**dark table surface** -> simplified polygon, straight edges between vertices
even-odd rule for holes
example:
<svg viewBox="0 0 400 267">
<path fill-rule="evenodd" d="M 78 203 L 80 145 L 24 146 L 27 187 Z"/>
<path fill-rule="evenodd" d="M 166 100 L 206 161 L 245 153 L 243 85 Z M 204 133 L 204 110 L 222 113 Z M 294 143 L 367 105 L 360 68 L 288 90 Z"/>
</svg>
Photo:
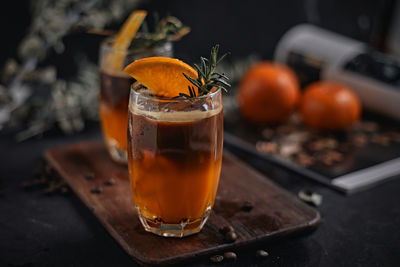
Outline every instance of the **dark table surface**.
<svg viewBox="0 0 400 267">
<path fill-rule="evenodd" d="M 86 207 L 73 194 L 45 196 L 40 189 L 25 191 L 21 185 L 24 181 L 32 181 L 35 168 L 40 164 L 44 150 L 52 146 L 100 138 L 99 127 L 93 124 L 83 133 L 67 137 L 54 133 L 42 139 L 35 139 L 20 143 L 15 143 L 12 134 L 0 134 L 0 187 L 1 191 L 0 202 L 0 266 L 136 266 L 135 262 L 118 245 Z M 323 195 L 323 203 L 318 209 L 322 217 L 322 223 L 315 232 L 266 243 L 260 246 L 237 251 L 238 257 L 236 263 L 226 263 L 219 266 L 400 266 L 400 179 L 394 179 L 366 191 L 347 196 L 319 184 L 278 168 L 234 149 L 226 147 L 294 195 L 302 188 L 309 188 Z M 254 252 L 260 248 L 267 250 L 271 256 L 263 260 L 257 259 Z M 209 266 L 208 258 L 204 258 L 191 263 L 191 266 Z"/>
</svg>

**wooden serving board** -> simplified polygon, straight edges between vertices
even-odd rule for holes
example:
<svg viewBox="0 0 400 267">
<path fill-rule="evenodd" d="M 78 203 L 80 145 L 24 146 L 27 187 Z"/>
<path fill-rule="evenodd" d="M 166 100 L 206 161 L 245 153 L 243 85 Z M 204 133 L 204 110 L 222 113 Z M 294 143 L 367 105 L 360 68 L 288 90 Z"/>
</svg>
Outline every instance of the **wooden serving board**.
<svg viewBox="0 0 400 267">
<path fill-rule="evenodd" d="M 46 159 L 60 176 L 65 180 L 76 194 L 95 215 L 103 225 L 128 254 L 141 264 L 146 265 L 163 265 L 175 263 L 206 255 L 233 249 L 272 238 L 282 236 L 316 227 L 320 222 L 320 216 L 318 212 L 303 203 L 245 164 L 228 153 L 224 153 L 222 171 L 215 204 L 209 220 L 199 234 L 183 238 L 164 238 L 145 231 L 139 221 L 133 202 L 128 177 L 127 167 L 113 162 L 109 157 L 103 145 L 97 141 L 89 143 L 81 143 L 53 148 L 46 152 Z M 227 243 L 219 230 L 225 226 L 233 226 L 238 237 L 235 242 Z M 242 209 L 247 200 L 254 206 L 249 212 Z M 111 186 L 105 186 L 104 181 L 112 177 L 116 183 Z M 90 191 L 97 187 L 103 188 L 101 193 L 94 193 Z"/>
</svg>

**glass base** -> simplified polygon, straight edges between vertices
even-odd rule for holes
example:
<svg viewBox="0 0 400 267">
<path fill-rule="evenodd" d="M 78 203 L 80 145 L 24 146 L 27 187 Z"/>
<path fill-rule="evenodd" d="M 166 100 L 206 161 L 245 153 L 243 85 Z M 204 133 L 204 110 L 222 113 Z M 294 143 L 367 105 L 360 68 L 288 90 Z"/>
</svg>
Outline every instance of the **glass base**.
<svg viewBox="0 0 400 267">
<path fill-rule="evenodd" d="M 113 160 L 119 163 L 126 164 L 127 164 L 127 151 L 125 150 L 120 149 L 117 142 L 114 140 L 108 140 L 106 141 L 107 145 L 107 148 L 110 155 Z"/>
<path fill-rule="evenodd" d="M 161 218 L 151 219 L 147 218 L 143 216 L 138 207 L 137 207 L 139 218 L 142 224 L 146 231 L 153 233 L 160 236 L 167 237 L 183 237 L 198 233 L 202 229 L 208 218 L 210 214 L 211 210 L 211 206 L 208 206 L 204 214 L 201 218 L 195 219 L 183 219 L 180 223 L 176 224 L 172 224 L 164 223 Z"/>
</svg>

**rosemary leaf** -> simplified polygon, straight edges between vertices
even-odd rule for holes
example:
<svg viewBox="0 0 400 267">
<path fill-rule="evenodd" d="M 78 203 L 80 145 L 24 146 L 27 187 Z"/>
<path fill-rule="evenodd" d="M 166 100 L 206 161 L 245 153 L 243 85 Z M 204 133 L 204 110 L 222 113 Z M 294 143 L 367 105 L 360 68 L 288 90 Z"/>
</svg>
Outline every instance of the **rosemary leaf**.
<svg viewBox="0 0 400 267">
<path fill-rule="evenodd" d="M 214 87 L 227 91 L 231 86 L 229 83 L 229 78 L 224 74 L 216 72 L 217 65 L 229 54 L 227 53 L 218 58 L 219 45 L 218 44 L 212 47 L 209 59 L 200 56 L 200 65 L 194 64 L 194 67 L 198 74 L 198 78 L 194 79 L 188 76 L 184 72 L 183 74 L 192 84 L 198 88 L 198 94 L 199 96 L 208 94 Z M 191 89 L 189 86 L 189 90 L 191 97 L 195 97 L 195 91 L 193 87 Z"/>
<path fill-rule="evenodd" d="M 190 77 L 184 73 L 183 74 L 186 78 L 187 79 L 192 83 L 195 85 L 197 86 L 195 87 L 201 87 L 201 83 L 200 83 L 196 80 Z"/>
<path fill-rule="evenodd" d="M 200 73 L 202 77 L 206 75 L 205 74 L 204 70 L 200 68 L 197 64 L 194 64 L 194 67 L 198 73 Z"/>
</svg>

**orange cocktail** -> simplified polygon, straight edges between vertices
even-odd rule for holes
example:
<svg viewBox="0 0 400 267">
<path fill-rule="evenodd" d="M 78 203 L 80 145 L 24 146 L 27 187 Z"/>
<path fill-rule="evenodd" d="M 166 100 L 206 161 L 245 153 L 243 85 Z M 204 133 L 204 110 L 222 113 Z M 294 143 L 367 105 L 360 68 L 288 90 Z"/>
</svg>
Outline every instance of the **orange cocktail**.
<svg viewBox="0 0 400 267">
<path fill-rule="evenodd" d="M 156 227 L 156 231 L 168 235 L 185 235 L 199 231 L 209 214 L 213 205 L 218 185 L 222 156 L 222 135 L 223 121 L 221 104 L 204 112 L 201 104 L 193 109 L 189 104 L 179 100 L 173 100 L 161 104 L 169 106 L 168 112 L 161 110 L 143 110 L 133 102 L 130 106 L 129 123 L 129 161 L 131 184 L 135 204 L 145 225 L 151 229 Z M 152 98 L 149 102 L 155 102 L 159 100 L 135 91 L 131 93 L 139 98 Z M 210 98 L 220 98 L 220 91 L 214 93 Z M 206 99 L 201 101 L 207 103 Z"/>
<path fill-rule="evenodd" d="M 223 118 L 221 94 L 221 89 L 209 86 L 212 90 L 200 95 L 199 91 L 207 89 L 190 87 L 197 75 L 196 71 L 187 64 L 173 58 L 154 57 L 136 61 L 129 66 L 125 70 L 138 80 L 132 87 L 129 106 L 128 137 L 128 165 L 133 197 L 141 221 L 146 230 L 164 236 L 180 237 L 199 232 L 208 218 L 215 199 L 221 170 L 223 138 Z"/>
<path fill-rule="evenodd" d="M 115 161 L 122 162 L 126 162 L 127 158 L 127 132 L 128 110 L 129 96 L 131 85 L 136 81 L 131 76 L 121 70 L 114 69 L 115 65 L 113 60 L 117 54 L 113 46 L 115 39 L 107 39 L 102 43 L 100 57 L 100 85 L 99 112 L 104 138 L 107 148 L 111 156 Z M 151 48 L 134 50 L 136 49 L 127 50 L 124 55 L 123 66 L 127 62 L 138 59 L 148 57 L 159 55 L 167 56 L 171 56 L 173 51 L 171 42 L 167 42 Z"/>
</svg>

